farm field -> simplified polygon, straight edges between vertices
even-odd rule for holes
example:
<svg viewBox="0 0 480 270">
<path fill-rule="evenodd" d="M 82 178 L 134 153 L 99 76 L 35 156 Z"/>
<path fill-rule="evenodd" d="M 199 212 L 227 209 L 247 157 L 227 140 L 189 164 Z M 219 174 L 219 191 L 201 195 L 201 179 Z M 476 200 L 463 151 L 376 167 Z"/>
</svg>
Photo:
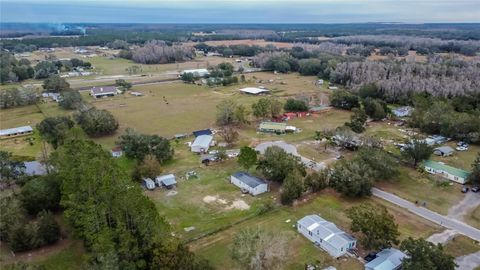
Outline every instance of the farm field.
<svg viewBox="0 0 480 270">
<path fill-rule="evenodd" d="M 426 237 L 434 232 L 438 231 L 438 227 L 424 220 L 377 199 L 350 200 L 342 197 L 330 190 L 326 190 L 318 194 L 312 195 L 308 200 L 292 207 L 280 207 L 271 212 L 236 225 L 228 229 L 211 236 L 206 237 L 190 243 L 192 250 L 205 257 L 211 259 L 215 267 L 219 269 L 231 269 L 234 265 L 230 258 L 229 252 L 235 233 L 244 228 L 257 226 L 270 231 L 286 233 L 291 239 L 290 242 L 292 246 L 286 269 L 299 269 L 306 263 L 319 263 L 322 268 L 331 265 L 336 266 L 338 270 L 363 269 L 363 265 L 354 259 L 347 259 L 333 260 L 328 254 L 317 248 L 305 238 L 296 232 L 294 225 L 296 221 L 306 215 L 316 213 L 329 220 L 335 223 L 344 230 L 348 230 L 349 225 L 349 221 L 345 214 L 346 209 L 360 202 L 369 202 L 386 206 L 395 217 L 397 223 L 403 238 L 410 236 L 421 236 Z M 285 220 L 291 220 L 288 224 Z"/>
</svg>

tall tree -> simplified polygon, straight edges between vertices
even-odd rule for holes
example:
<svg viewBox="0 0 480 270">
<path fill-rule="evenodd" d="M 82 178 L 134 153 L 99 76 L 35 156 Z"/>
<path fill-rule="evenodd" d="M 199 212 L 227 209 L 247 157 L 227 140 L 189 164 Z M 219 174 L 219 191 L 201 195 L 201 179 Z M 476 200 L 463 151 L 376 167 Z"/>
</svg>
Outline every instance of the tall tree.
<svg viewBox="0 0 480 270">
<path fill-rule="evenodd" d="M 70 89 L 70 84 L 63 78 L 58 75 L 54 74 L 55 75 L 50 75 L 43 83 L 42 85 L 45 90 L 49 92 L 54 92 L 59 93 Z"/>
<path fill-rule="evenodd" d="M 93 108 L 80 112 L 77 118 L 77 122 L 84 131 L 84 132 L 90 136 L 96 136 L 111 135 L 117 130 L 119 125 L 117 121 L 114 117 L 109 111 L 105 110 L 98 110 Z"/>
<path fill-rule="evenodd" d="M 298 170 L 294 169 L 293 171 L 289 172 L 284 181 L 283 182 L 280 197 L 281 203 L 285 205 L 291 205 L 294 201 L 296 199 L 300 198 L 304 190 L 304 181 L 303 176 Z"/>
<path fill-rule="evenodd" d="M 52 145 L 54 149 L 63 144 L 67 138 L 69 130 L 73 128 L 74 124 L 70 117 L 62 116 L 55 117 L 49 117 L 44 119 L 37 125 L 37 129 L 38 129 L 43 139 Z"/>
<path fill-rule="evenodd" d="M 233 243 L 231 250 L 231 257 L 240 269 L 253 270 L 281 269 L 283 268 L 289 253 L 288 250 L 288 238 L 283 234 L 267 232 L 266 230 L 258 228 L 251 228 L 241 230 L 234 236 Z"/>
<path fill-rule="evenodd" d="M 373 186 L 374 182 L 372 169 L 364 162 L 356 160 L 350 161 L 342 161 L 334 166 L 333 170 L 331 173 L 329 183 L 336 191 L 341 193 L 346 196 L 351 197 L 360 197 L 371 194 L 371 189 Z"/>
<path fill-rule="evenodd" d="M 252 148 L 247 146 L 243 146 L 240 150 L 240 152 L 238 156 L 238 162 L 241 166 L 247 170 L 248 170 L 254 165 L 257 163 L 257 152 Z"/>
<path fill-rule="evenodd" d="M 453 256 L 446 254 L 441 244 L 436 245 L 423 239 L 424 238 L 414 239 L 409 237 L 401 243 L 400 249 L 406 252 L 407 257 L 403 259 L 402 264 L 402 269 L 407 270 L 454 270 L 456 267 Z"/>
<path fill-rule="evenodd" d="M 11 187 L 13 191 L 14 184 L 23 177 L 25 172 L 25 165 L 21 162 L 13 160 L 11 152 L 4 151 L 0 151 L 0 191 L 7 187 Z"/>
<path fill-rule="evenodd" d="M 347 210 L 347 215 L 351 220 L 351 230 L 354 232 L 360 232 L 361 236 L 360 240 L 362 245 L 367 249 L 372 250 L 377 250 L 390 247 L 399 243 L 398 238 L 399 236 L 398 227 L 395 223 L 394 218 L 391 214 L 389 214 L 386 208 L 382 206 L 375 206 L 369 203 L 364 203 L 357 206 L 355 206 Z"/>
<path fill-rule="evenodd" d="M 413 167 L 417 167 L 417 166 L 420 162 L 429 158 L 433 152 L 433 148 L 426 143 L 425 141 L 414 138 L 411 141 L 407 141 L 402 151 L 402 155 L 407 161 L 412 162 Z"/>
<path fill-rule="evenodd" d="M 219 134 L 226 143 L 230 146 L 234 144 L 234 142 L 238 140 L 239 134 L 234 128 L 230 127 L 224 127 L 220 130 Z"/>
<path fill-rule="evenodd" d="M 472 184 L 479 185 L 480 183 L 480 152 L 478 152 L 475 160 L 472 164 L 472 169 L 468 179 Z"/>
<path fill-rule="evenodd" d="M 375 180 L 385 180 L 392 179 L 398 172 L 398 164 L 396 160 L 384 150 L 379 148 L 371 147 L 362 147 L 356 156 L 356 158 L 361 160 L 367 164 L 372 170 Z"/>
<path fill-rule="evenodd" d="M 259 161 L 257 168 L 260 169 L 265 177 L 270 180 L 282 183 L 287 175 L 295 169 L 299 171 L 302 176 L 306 174 L 304 166 L 300 162 L 299 157 L 294 156 L 291 154 L 286 153 L 283 149 L 277 146 L 271 146 L 266 149 L 265 152 Z"/>
<path fill-rule="evenodd" d="M 353 132 L 359 133 L 363 132 L 365 129 L 364 125 L 368 117 L 364 110 L 360 108 L 353 108 L 352 110 L 354 114 L 351 117 L 351 118 L 350 122 L 344 124 L 349 127 L 350 127 Z"/>
<path fill-rule="evenodd" d="M 127 128 L 126 132 L 120 136 L 120 141 L 118 142 L 127 157 L 141 161 L 148 155 L 150 154 L 155 156 L 157 160 L 161 163 L 172 158 L 174 153 L 174 151 L 170 144 L 170 142 L 166 139 L 157 135 L 151 135 L 141 134 L 132 129 Z"/>
</svg>

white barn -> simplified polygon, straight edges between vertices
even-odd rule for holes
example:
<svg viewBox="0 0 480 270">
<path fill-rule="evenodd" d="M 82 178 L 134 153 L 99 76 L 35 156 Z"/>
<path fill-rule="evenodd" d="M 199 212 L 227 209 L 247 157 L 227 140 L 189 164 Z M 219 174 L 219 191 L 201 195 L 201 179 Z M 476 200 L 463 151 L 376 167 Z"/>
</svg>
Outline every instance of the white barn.
<svg viewBox="0 0 480 270">
<path fill-rule="evenodd" d="M 268 191 L 268 183 L 261 179 L 249 174 L 245 172 L 236 172 L 235 174 L 231 175 L 231 177 L 230 182 L 243 190 L 245 190 L 249 193 L 254 196 L 264 193 Z"/>
<path fill-rule="evenodd" d="M 213 139 L 213 136 L 209 135 L 201 135 L 197 137 L 196 137 L 194 141 L 191 145 L 191 151 L 197 153 L 203 153 L 207 152 Z"/>
<path fill-rule="evenodd" d="M 316 245 L 320 247 L 327 252 L 333 257 L 339 257 L 347 253 L 348 250 L 356 248 L 356 244 L 357 240 L 348 234 L 338 228 L 335 224 L 324 219 L 317 215 L 308 215 L 301 219 L 297 223 L 297 230 Z"/>
</svg>

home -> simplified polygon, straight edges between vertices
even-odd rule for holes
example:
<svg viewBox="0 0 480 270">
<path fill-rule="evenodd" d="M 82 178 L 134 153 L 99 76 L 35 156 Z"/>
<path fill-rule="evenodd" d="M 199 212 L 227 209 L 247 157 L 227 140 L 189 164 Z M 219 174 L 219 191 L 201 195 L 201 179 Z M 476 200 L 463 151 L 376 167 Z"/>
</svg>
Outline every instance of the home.
<svg viewBox="0 0 480 270">
<path fill-rule="evenodd" d="M 196 137 L 203 135 L 212 135 L 213 133 L 211 129 L 205 129 L 201 130 L 193 131 L 192 134 Z"/>
<path fill-rule="evenodd" d="M 37 161 L 29 161 L 27 162 L 23 162 L 23 163 L 25 167 L 25 174 L 29 176 L 35 176 L 46 175 L 47 173 L 47 166 Z"/>
<path fill-rule="evenodd" d="M 14 137 L 23 136 L 29 135 L 33 133 L 33 130 L 31 126 L 23 126 L 19 127 L 0 130 L 0 138 L 4 139 L 5 138 L 10 138 Z"/>
<path fill-rule="evenodd" d="M 410 115 L 413 110 L 413 108 L 409 106 L 404 106 L 402 107 L 397 108 L 393 110 L 392 109 L 392 113 L 397 117 L 406 117 Z"/>
<path fill-rule="evenodd" d="M 442 144 L 448 141 L 449 139 L 443 136 L 439 135 L 430 135 L 432 136 L 428 136 L 424 141 L 426 143 L 431 146 L 434 145 Z"/>
<path fill-rule="evenodd" d="M 238 187 L 243 191 L 245 191 L 249 193 L 254 196 L 264 193 L 268 191 L 268 186 L 267 182 L 248 173 L 244 172 L 237 172 L 232 175 L 231 174 L 230 182 Z"/>
<path fill-rule="evenodd" d="M 194 75 L 196 77 L 204 77 L 209 75 L 210 74 L 208 70 L 206 69 L 186 69 L 188 70 L 183 70 L 181 74 L 186 74 L 190 73 Z"/>
<path fill-rule="evenodd" d="M 465 184 L 470 173 L 470 172 L 457 168 L 447 165 L 443 163 L 430 160 L 428 160 L 423 163 L 426 171 L 432 174 L 441 176 L 450 180 L 461 184 Z"/>
<path fill-rule="evenodd" d="M 318 246 L 327 252 L 333 257 L 339 257 L 345 254 L 350 250 L 356 248 L 356 239 L 351 236 L 340 229 L 334 224 L 322 218 L 318 215 L 308 215 L 301 219 L 297 223 L 297 230 L 317 246 Z"/>
<path fill-rule="evenodd" d="M 167 174 L 169 175 L 157 176 L 155 180 L 156 184 L 160 187 L 164 186 L 165 187 L 168 189 L 170 189 L 176 186 L 177 183 L 175 178 L 174 174 Z"/>
<path fill-rule="evenodd" d="M 402 261 L 407 255 L 397 249 L 393 248 L 387 248 L 377 253 L 375 259 L 369 262 L 365 266 L 365 270 L 396 270 L 401 269 Z"/>
<path fill-rule="evenodd" d="M 143 178 L 144 186 L 149 190 L 154 190 L 155 188 L 155 184 L 153 180 L 149 178 Z"/>
<path fill-rule="evenodd" d="M 443 147 L 439 147 L 435 148 L 433 153 L 436 155 L 445 157 L 448 156 L 452 155 L 454 151 L 454 149 L 448 146 L 441 146 Z"/>
<path fill-rule="evenodd" d="M 110 152 L 111 152 L 112 157 L 117 158 L 121 157 L 123 154 L 122 148 L 118 146 L 113 148 L 112 148 Z"/>
<path fill-rule="evenodd" d="M 286 123 L 268 122 L 261 122 L 258 129 L 261 132 L 267 133 L 271 133 L 282 134 L 286 132 Z"/>
<path fill-rule="evenodd" d="M 44 92 L 43 94 L 42 92 L 42 97 L 45 98 L 50 98 L 54 101 L 56 102 L 60 102 L 61 100 L 61 95 L 58 93 L 48 92 Z"/>
<path fill-rule="evenodd" d="M 247 94 L 253 95 L 257 95 L 264 94 L 269 92 L 269 90 L 255 87 L 248 87 L 240 89 L 240 92 Z"/>
<path fill-rule="evenodd" d="M 114 86 L 101 86 L 99 87 L 92 87 L 90 91 L 90 94 L 92 97 L 99 98 L 111 96 L 113 96 L 117 94 L 117 88 Z"/>
<path fill-rule="evenodd" d="M 203 153 L 207 152 L 213 140 L 213 136 L 209 135 L 201 135 L 197 137 L 196 137 L 194 141 L 191 145 L 191 151 L 197 153 Z"/>
</svg>

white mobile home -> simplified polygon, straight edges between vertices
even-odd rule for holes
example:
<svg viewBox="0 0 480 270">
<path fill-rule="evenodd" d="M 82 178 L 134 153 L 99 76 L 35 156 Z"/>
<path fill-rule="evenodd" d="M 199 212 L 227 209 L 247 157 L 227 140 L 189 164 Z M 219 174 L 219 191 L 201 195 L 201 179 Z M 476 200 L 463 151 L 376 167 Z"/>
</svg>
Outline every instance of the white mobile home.
<svg viewBox="0 0 480 270">
<path fill-rule="evenodd" d="M 247 173 L 245 172 L 237 172 L 231 176 L 230 182 L 254 196 L 264 193 L 268 191 L 268 184 L 263 180 Z"/>
<path fill-rule="evenodd" d="M 317 215 L 308 215 L 301 219 L 297 223 L 297 230 L 317 246 L 318 246 L 327 252 L 333 257 L 339 257 L 347 253 L 348 250 L 356 248 L 356 239 L 338 228 L 336 225 L 324 219 Z"/>
<path fill-rule="evenodd" d="M 213 136 L 209 135 L 201 135 L 197 137 L 196 137 L 194 141 L 191 145 L 191 151 L 197 153 L 203 153 L 207 152 L 213 139 Z"/>
<path fill-rule="evenodd" d="M 208 70 L 206 69 L 186 69 L 188 70 L 183 70 L 182 73 L 183 74 L 191 73 L 192 74 L 196 77 L 204 77 L 209 75 L 210 74 Z"/>
<path fill-rule="evenodd" d="M 445 178 L 450 180 L 461 184 L 465 184 L 467 181 L 470 172 L 457 168 L 438 162 L 430 160 L 428 160 L 423 163 L 425 170 L 431 174 L 438 175 Z"/>
</svg>

